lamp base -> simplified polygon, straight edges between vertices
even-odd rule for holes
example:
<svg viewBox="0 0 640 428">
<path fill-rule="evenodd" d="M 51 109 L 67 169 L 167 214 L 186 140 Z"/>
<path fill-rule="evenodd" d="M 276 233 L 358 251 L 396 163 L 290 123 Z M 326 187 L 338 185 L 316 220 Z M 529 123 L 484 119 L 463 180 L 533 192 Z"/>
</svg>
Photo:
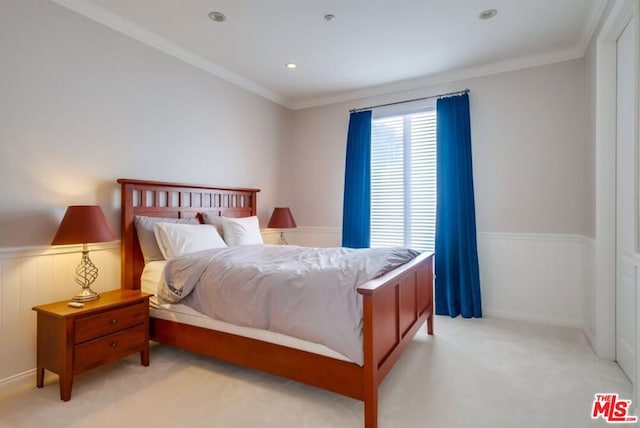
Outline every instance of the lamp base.
<svg viewBox="0 0 640 428">
<path fill-rule="evenodd" d="M 99 294 L 90 289 L 90 286 L 98 276 L 98 269 L 91 261 L 89 257 L 89 253 L 87 244 L 83 244 L 83 250 L 80 264 L 76 268 L 74 278 L 75 282 L 82 287 L 82 291 L 74 296 L 71 300 L 79 302 L 85 302 L 95 300 L 99 298 Z"/>
<path fill-rule="evenodd" d="M 281 231 L 280 234 L 279 245 L 288 245 L 288 243 L 285 237 L 284 232 Z"/>
<path fill-rule="evenodd" d="M 88 287 L 87 288 L 83 288 L 81 292 L 75 295 L 72 299 L 74 301 L 81 302 L 85 302 L 94 300 L 99 299 L 100 295 L 92 290 Z"/>
</svg>

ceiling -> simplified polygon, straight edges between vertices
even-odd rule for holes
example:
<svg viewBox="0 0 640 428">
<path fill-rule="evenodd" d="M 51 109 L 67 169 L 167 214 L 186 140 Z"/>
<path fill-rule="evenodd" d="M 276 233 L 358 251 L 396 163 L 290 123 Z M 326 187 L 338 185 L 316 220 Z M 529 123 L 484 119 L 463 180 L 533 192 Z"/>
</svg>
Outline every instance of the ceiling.
<svg viewBox="0 0 640 428">
<path fill-rule="evenodd" d="M 449 81 L 453 77 L 466 78 L 582 57 L 608 0 L 259 0 L 52 0 L 58 3 L 278 103 L 294 109 L 369 96 Z M 479 14 L 490 7 L 499 11 L 493 19 L 481 20 Z M 207 16 L 212 11 L 221 12 L 227 16 L 224 22 L 215 22 Z M 284 66 L 293 61 L 298 67 L 292 70 Z M 332 22 L 323 19 L 328 13 L 336 17 Z"/>
</svg>

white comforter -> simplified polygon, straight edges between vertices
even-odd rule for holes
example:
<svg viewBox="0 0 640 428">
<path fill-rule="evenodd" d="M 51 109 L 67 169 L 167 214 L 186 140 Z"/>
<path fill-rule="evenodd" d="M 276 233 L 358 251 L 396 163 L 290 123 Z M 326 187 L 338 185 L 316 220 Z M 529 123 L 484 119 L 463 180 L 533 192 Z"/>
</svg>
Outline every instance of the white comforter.
<svg viewBox="0 0 640 428">
<path fill-rule="evenodd" d="M 363 249 L 329 248 L 306 248 L 293 246 L 249 245 L 202 251 L 170 260 L 164 270 L 158 293 L 161 300 L 173 303 L 180 302 L 208 315 L 234 324 L 270 330 L 313 342 L 323 344 L 361 365 L 363 361 L 362 336 L 362 299 L 356 290 L 358 286 L 391 270 L 415 257 L 418 253 L 412 250 L 397 248 Z"/>
</svg>

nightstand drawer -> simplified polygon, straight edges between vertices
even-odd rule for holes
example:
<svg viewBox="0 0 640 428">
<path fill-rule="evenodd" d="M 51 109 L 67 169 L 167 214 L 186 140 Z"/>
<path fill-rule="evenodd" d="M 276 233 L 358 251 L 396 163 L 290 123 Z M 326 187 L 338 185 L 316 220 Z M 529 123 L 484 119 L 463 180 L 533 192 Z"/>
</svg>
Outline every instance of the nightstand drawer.
<svg viewBox="0 0 640 428">
<path fill-rule="evenodd" d="M 143 347 L 147 345 L 146 325 L 145 324 L 117 333 L 92 341 L 80 344 L 75 346 L 74 372 L 102 364 L 133 352 L 140 351 Z"/>
<path fill-rule="evenodd" d="M 146 322 L 148 310 L 148 305 L 147 300 L 134 305 L 112 310 L 94 315 L 77 319 L 75 321 L 75 328 L 74 343 L 80 343 L 122 330 Z"/>
</svg>

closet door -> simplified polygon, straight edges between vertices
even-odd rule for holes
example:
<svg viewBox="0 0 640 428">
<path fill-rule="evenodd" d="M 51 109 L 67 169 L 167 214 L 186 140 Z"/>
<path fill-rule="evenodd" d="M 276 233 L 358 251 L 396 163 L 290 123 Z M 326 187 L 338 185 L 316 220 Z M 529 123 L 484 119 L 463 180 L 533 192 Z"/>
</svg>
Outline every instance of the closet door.
<svg viewBox="0 0 640 428">
<path fill-rule="evenodd" d="M 638 158 L 637 140 L 636 76 L 635 27 L 635 17 L 629 23 L 618 39 L 617 44 L 617 106 L 616 141 L 617 157 L 616 194 L 616 359 L 629 378 L 635 380 L 636 320 L 636 301 L 638 233 Z"/>
</svg>

